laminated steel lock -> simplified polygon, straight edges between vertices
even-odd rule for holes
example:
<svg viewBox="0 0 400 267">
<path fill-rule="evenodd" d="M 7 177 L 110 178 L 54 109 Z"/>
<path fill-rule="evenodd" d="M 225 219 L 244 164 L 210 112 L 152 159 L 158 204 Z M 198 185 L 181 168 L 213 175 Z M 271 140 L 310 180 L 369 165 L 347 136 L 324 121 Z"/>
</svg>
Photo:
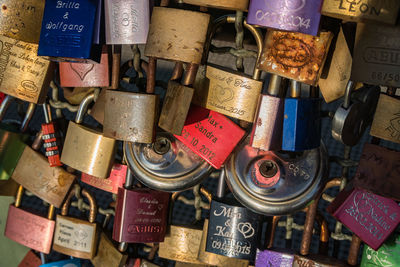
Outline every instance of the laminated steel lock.
<svg viewBox="0 0 400 267">
<path fill-rule="evenodd" d="M 264 150 L 280 150 L 282 146 L 282 136 L 284 104 L 284 100 L 282 97 L 286 88 L 282 88 L 282 78 L 273 74 L 270 78 L 267 95 L 260 95 L 257 111 L 255 117 L 251 134 L 250 144 L 252 147 Z"/>
<path fill-rule="evenodd" d="M 24 210 L 19 207 L 20 206 L 23 193 L 23 187 L 20 186 L 17 193 L 15 204 L 9 206 L 7 221 L 4 234 L 7 237 L 23 245 L 33 249 L 47 254 L 50 253 L 55 225 L 55 221 L 53 220 L 54 214 L 54 206 L 50 205 L 47 218 L 42 217 Z"/>
<path fill-rule="evenodd" d="M 146 44 L 149 29 L 150 17 L 150 1 L 120 0 L 115 1 L 113 0 L 104 0 L 105 16 L 106 38 L 107 44 Z"/>
<path fill-rule="evenodd" d="M 41 22 L 43 16 L 44 6 L 44 1 L 38 0 L 24 0 L 20 1 L 6 0 L 2 2 L 1 7 L 2 11 L 0 15 L 0 35 L 4 35 L 8 37 L 13 38 L 25 42 L 34 43 L 38 43 L 40 34 Z"/>
<path fill-rule="evenodd" d="M 377 250 L 395 229 L 400 222 L 400 208 L 396 202 L 390 199 L 373 194 L 361 189 L 353 188 L 350 184 L 348 187 L 341 191 L 332 203 L 328 206 L 327 211 L 333 215 L 338 220 L 342 223 L 369 246 L 375 250 Z"/>
<path fill-rule="evenodd" d="M 96 254 L 98 242 L 98 234 L 99 230 L 95 221 L 97 212 L 97 206 L 95 198 L 90 192 L 83 188 L 81 194 L 88 199 L 90 206 L 89 221 L 87 221 L 67 216 L 68 210 L 71 204 L 72 197 L 74 196 L 75 190 L 71 190 L 62 207 L 61 214 L 56 216 L 56 225 L 53 243 L 53 250 L 71 256 L 86 259 L 92 259 Z"/>
<path fill-rule="evenodd" d="M 400 7 L 400 3 L 395 0 L 388 0 L 384 1 L 376 0 L 368 0 L 350 1 L 338 0 L 340 1 L 332 0 L 325 0 L 323 3 L 321 12 L 323 15 L 345 20 L 348 21 L 354 21 L 358 22 L 371 20 L 372 21 L 387 23 L 391 24 L 395 24 L 398 14 Z"/>
<path fill-rule="evenodd" d="M 256 255 L 255 267 L 274 266 L 287 267 L 291 267 L 293 266 L 294 256 L 290 251 L 282 249 L 278 249 L 276 250 L 270 250 L 258 251 L 257 256 Z"/>
<path fill-rule="evenodd" d="M 40 56 L 46 56 L 61 61 L 67 61 L 86 62 L 92 60 L 96 62 L 100 61 L 101 46 L 95 44 L 99 44 L 100 31 L 101 1 L 97 0 L 79 1 L 62 1 L 50 0 L 45 2 L 45 6 L 40 35 L 38 54 Z"/>
<path fill-rule="evenodd" d="M 46 150 L 46 156 L 48 159 L 50 167 L 61 166 L 63 165 L 60 161 L 61 144 L 60 139 L 60 133 L 58 128 L 56 124 L 52 120 L 51 115 L 51 111 L 48 104 L 43 104 L 43 108 L 46 122 L 41 125 L 42 131 L 42 138 L 44 142 L 44 146 Z"/>
<path fill-rule="evenodd" d="M 41 265 L 38 267 L 81 267 L 81 260 L 79 259 L 71 259 L 67 260 L 64 260 L 50 263 Z"/>
<path fill-rule="evenodd" d="M 219 9 L 230 10 L 247 11 L 249 3 L 249 0 L 183 0 L 183 2 L 188 4 L 201 6 L 204 7 L 214 8 Z"/>
<path fill-rule="evenodd" d="M 312 96 L 309 98 L 301 98 L 301 85 L 296 81 L 292 80 L 290 86 L 290 97 L 285 99 L 284 108 L 283 133 L 282 138 L 282 150 L 289 151 L 303 151 L 317 148 L 320 144 L 321 134 L 320 98 L 316 98 Z"/>
<path fill-rule="evenodd" d="M 133 182 L 133 177 L 130 170 L 128 169 L 127 174 L 127 178 L 123 188 L 118 188 L 117 202 L 113 230 L 113 239 L 119 242 L 136 243 L 142 243 L 163 242 L 166 231 L 167 225 L 168 205 L 170 194 L 145 188 L 132 188 Z"/>
<path fill-rule="evenodd" d="M 4 93 L 29 102 L 39 104 L 44 102 L 53 73 L 53 63 L 47 60 L 37 56 L 38 45 L 17 40 L 4 36 L 0 36 L 0 56 L 2 59 L 2 66 L 0 70 L 0 91 Z"/>
<path fill-rule="evenodd" d="M 250 0 L 248 16 L 248 22 L 255 25 L 287 31 L 305 33 L 303 34 L 317 35 L 319 30 L 319 24 L 321 15 L 320 11 L 323 0 L 290 0 L 292 1 L 284 0 Z"/>
<path fill-rule="evenodd" d="M 115 139 L 109 138 L 105 136 L 100 132 L 82 125 L 80 125 L 82 121 L 88 105 L 94 100 L 95 94 L 91 93 L 81 103 L 74 122 L 70 121 L 67 132 L 61 157 L 61 162 L 75 169 L 93 176 L 101 178 L 106 178 L 110 175 L 115 152 Z"/>
<path fill-rule="evenodd" d="M 181 136 L 174 135 L 176 138 L 215 168 L 218 169 L 222 166 L 235 147 L 243 137 L 245 133 L 241 128 L 220 113 L 197 106 L 192 105 L 185 123 L 185 125 Z"/>
<path fill-rule="evenodd" d="M 399 71 L 400 63 L 399 56 L 400 58 L 400 44 L 396 39 L 400 34 L 400 26 L 392 26 L 377 24 L 368 24 L 358 23 L 357 27 L 353 61 L 351 76 L 351 80 L 374 85 L 383 85 L 387 86 L 400 87 L 400 75 Z M 396 2 L 400 7 L 400 3 L 396 1 Z"/>
<path fill-rule="evenodd" d="M 138 180 L 152 189 L 170 192 L 180 191 L 188 189 L 198 184 L 211 173 L 212 167 L 189 149 L 184 143 L 178 140 L 168 133 L 158 132 L 154 144 L 142 144 L 126 142 L 124 145 L 127 162 L 129 167 L 133 172 Z"/>
<path fill-rule="evenodd" d="M 370 246 L 364 245 L 363 253 L 360 266 L 363 267 L 372 267 L 395 266 L 400 266 L 400 234 L 393 234 L 379 249 L 375 251 Z"/>
<path fill-rule="evenodd" d="M 106 179 L 104 179 L 89 175 L 85 173 L 82 173 L 81 177 L 81 181 L 92 186 L 100 189 L 104 191 L 116 194 L 118 193 L 118 188 L 122 187 L 125 182 L 127 169 L 127 165 L 120 164 L 116 163 L 114 163 L 109 177 Z"/>
<path fill-rule="evenodd" d="M 29 251 L 23 259 L 18 265 L 18 267 L 39 267 L 41 264 L 42 263 L 39 257 L 31 250 L 29 250 Z"/>
<path fill-rule="evenodd" d="M 263 82 L 259 80 L 261 71 L 254 67 L 252 78 L 251 76 L 216 65 L 208 64 L 206 68 L 206 76 L 209 80 L 209 84 L 204 88 L 196 88 L 196 95 L 194 103 L 209 109 L 231 117 L 249 122 L 253 122 L 254 117 L 257 106 L 257 102 L 263 86 Z M 206 49 L 209 49 L 212 38 L 217 30 L 225 23 L 236 23 L 236 16 L 224 16 L 217 19 L 213 22 L 213 26 L 209 35 L 209 42 Z M 245 21 L 244 24 L 245 28 L 249 30 L 256 41 L 258 50 L 257 59 L 259 59 L 262 51 L 262 35 L 260 31 Z"/>
<path fill-rule="evenodd" d="M 327 32 L 321 31 L 318 37 L 300 33 L 286 32 L 274 30 L 269 30 L 266 35 L 262 54 L 257 64 L 257 68 L 265 71 L 271 73 L 311 85 L 316 86 L 320 77 L 330 45 L 333 35 L 331 32 Z"/>
<path fill-rule="evenodd" d="M 227 178 L 227 183 L 231 191 L 237 200 L 246 207 L 258 213 L 268 215 L 282 215 L 289 214 L 302 209 L 314 199 L 317 195 L 321 193 L 327 181 L 328 165 L 327 153 L 325 147 L 322 143 L 319 148 L 308 150 L 290 157 L 290 153 L 266 151 L 258 150 L 248 145 L 249 139 L 249 137 L 239 145 L 226 164 L 225 167 Z"/>
</svg>

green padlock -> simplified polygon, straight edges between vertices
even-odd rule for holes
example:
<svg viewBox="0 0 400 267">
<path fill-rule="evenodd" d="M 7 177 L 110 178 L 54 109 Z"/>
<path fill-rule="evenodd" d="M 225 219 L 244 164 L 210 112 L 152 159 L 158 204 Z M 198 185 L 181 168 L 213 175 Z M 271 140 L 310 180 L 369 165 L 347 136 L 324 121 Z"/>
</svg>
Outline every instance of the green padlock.
<svg viewBox="0 0 400 267">
<path fill-rule="evenodd" d="M 363 254 L 360 267 L 373 267 L 400 266 L 400 233 L 395 233 L 376 251 L 369 247 L 370 246 L 364 245 Z"/>
</svg>

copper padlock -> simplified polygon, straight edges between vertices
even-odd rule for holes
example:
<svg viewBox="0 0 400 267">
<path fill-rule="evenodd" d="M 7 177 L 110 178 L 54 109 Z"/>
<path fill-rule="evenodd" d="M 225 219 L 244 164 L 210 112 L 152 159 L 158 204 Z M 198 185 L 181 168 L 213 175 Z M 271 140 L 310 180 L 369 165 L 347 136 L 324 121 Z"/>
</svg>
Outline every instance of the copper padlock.
<svg viewBox="0 0 400 267">
<path fill-rule="evenodd" d="M 19 264 L 18 267 L 41 267 L 39 266 L 43 264 L 42 263 L 39 257 L 31 250 L 30 250 Z"/>
<path fill-rule="evenodd" d="M 188 4 L 202 6 L 200 7 L 205 7 L 221 9 L 230 10 L 247 11 L 249 3 L 249 0 L 183 0 L 183 2 Z"/>
</svg>

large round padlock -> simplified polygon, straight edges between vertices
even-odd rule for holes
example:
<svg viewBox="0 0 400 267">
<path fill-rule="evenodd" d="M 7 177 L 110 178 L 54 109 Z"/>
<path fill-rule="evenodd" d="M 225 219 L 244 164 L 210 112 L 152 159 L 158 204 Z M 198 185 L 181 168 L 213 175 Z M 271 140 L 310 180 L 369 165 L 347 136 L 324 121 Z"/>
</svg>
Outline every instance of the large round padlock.
<svg viewBox="0 0 400 267">
<path fill-rule="evenodd" d="M 172 192 L 185 190 L 194 186 L 199 183 L 210 174 L 213 168 L 207 162 L 203 160 L 182 143 L 170 134 L 165 132 L 158 133 L 155 142 L 151 144 L 135 143 L 125 142 L 124 147 L 128 165 L 135 175 L 137 179 L 147 186 L 153 189 L 163 191 Z"/>
<path fill-rule="evenodd" d="M 249 144 L 249 137 L 245 141 L 240 144 L 225 166 L 228 186 L 238 201 L 248 208 L 258 213 L 268 215 L 286 215 L 302 209 L 314 199 L 317 195 L 321 193 L 328 178 L 328 159 L 325 147 L 322 142 L 320 147 L 302 152 L 290 152 L 286 153 L 271 151 L 265 151 L 253 148 Z"/>
</svg>

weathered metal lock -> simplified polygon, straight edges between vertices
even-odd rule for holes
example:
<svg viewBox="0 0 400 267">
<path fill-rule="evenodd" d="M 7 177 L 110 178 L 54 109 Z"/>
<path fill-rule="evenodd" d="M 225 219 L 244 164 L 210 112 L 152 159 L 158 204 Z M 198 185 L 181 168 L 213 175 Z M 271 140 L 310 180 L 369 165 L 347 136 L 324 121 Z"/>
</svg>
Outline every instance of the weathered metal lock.
<svg viewBox="0 0 400 267">
<path fill-rule="evenodd" d="M 75 190 L 71 190 L 62 207 L 61 214 L 56 216 L 56 225 L 53 243 L 53 250 L 71 256 L 86 259 L 91 259 L 96 255 L 98 240 L 99 229 L 95 221 L 97 213 L 97 206 L 95 198 L 90 192 L 83 188 L 81 191 L 82 195 L 88 199 L 90 206 L 89 221 L 84 220 L 67 216 L 68 210 L 71 204 L 72 198 L 75 194 Z"/>
<path fill-rule="evenodd" d="M 377 250 L 373 250 L 370 246 L 364 245 L 363 253 L 360 266 L 363 267 L 372 267 L 395 266 L 400 266 L 400 236 L 398 233 L 393 235 Z"/>
<path fill-rule="evenodd" d="M 118 188 L 122 187 L 125 182 L 127 169 L 127 165 L 120 164 L 116 163 L 114 163 L 109 177 L 106 179 L 104 179 L 89 175 L 85 173 L 82 173 L 81 177 L 81 181 L 92 186 L 100 189 L 104 191 L 116 194 L 118 193 Z"/>
<path fill-rule="evenodd" d="M 101 0 L 75 1 L 64 1 L 50 0 L 45 2 L 45 6 L 40 35 L 38 54 L 40 56 L 46 56 L 59 61 L 65 61 L 86 62 L 92 60 L 96 62 L 100 61 L 101 46 L 95 44 L 99 44 L 100 34 Z"/>
<path fill-rule="evenodd" d="M 301 151 L 313 149 L 319 147 L 321 140 L 321 120 L 320 111 L 321 99 L 313 96 L 312 94 L 310 98 L 301 98 L 301 85 L 296 81 L 292 80 L 290 86 L 290 97 L 285 99 L 284 108 L 283 133 L 282 138 L 282 150 L 289 151 Z"/>
<path fill-rule="evenodd" d="M 115 139 L 109 138 L 105 136 L 99 131 L 80 125 L 82 121 L 88 105 L 94 100 L 94 93 L 90 93 L 81 103 L 74 122 L 70 121 L 67 132 L 61 157 L 61 161 L 65 164 L 80 171 L 99 178 L 106 178 L 110 175 L 115 152 Z"/>
<path fill-rule="evenodd" d="M 339 193 L 339 194 L 327 209 L 335 218 L 341 222 L 369 246 L 375 250 L 377 250 L 395 229 L 400 222 L 400 208 L 396 202 L 390 199 L 373 194 L 361 189 L 354 188 L 350 185 Z"/>
<path fill-rule="evenodd" d="M 247 11 L 249 3 L 249 0 L 183 0 L 184 3 L 205 7 L 220 9 L 231 10 Z"/>
<path fill-rule="evenodd" d="M 314 86 L 317 86 L 318 81 L 322 71 L 329 49 L 333 34 L 330 32 L 321 31 L 318 37 L 300 33 L 286 32 L 274 30 L 268 30 L 264 42 L 263 52 L 257 64 L 257 68 L 284 77 Z"/>
<path fill-rule="evenodd" d="M 323 0 L 314 0 L 310 1 L 300 0 L 291 1 L 283 0 L 272 0 L 268 1 L 260 0 L 250 0 L 248 16 L 248 22 L 255 25 L 287 31 L 305 33 L 303 34 L 317 35 L 319 30 L 319 24 L 321 15 L 320 11 Z"/>
<path fill-rule="evenodd" d="M 42 132 L 42 138 L 44 142 L 44 146 L 46 150 L 45 154 L 48 160 L 50 167 L 62 166 L 60 159 L 61 150 L 62 148 L 60 132 L 56 124 L 52 121 L 51 112 L 49 105 L 44 104 L 42 105 L 44 113 L 45 121 L 41 126 Z"/>
<path fill-rule="evenodd" d="M 118 188 L 117 202 L 113 230 L 113 239 L 119 242 L 136 243 L 142 243 L 163 242 L 166 231 L 167 225 L 168 205 L 170 194 L 145 188 L 138 188 L 132 189 L 133 181 L 133 177 L 129 168 L 127 172 L 127 177 L 123 188 Z"/>
<path fill-rule="evenodd" d="M 47 254 L 50 253 L 55 225 L 55 221 L 53 220 L 54 214 L 54 206 L 50 205 L 47 218 L 36 215 L 20 208 L 20 206 L 24 188 L 20 186 L 17 193 L 15 204 L 9 206 L 7 221 L 4 234 L 7 237 L 23 245 L 33 249 Z"/>
<path fill-rule="evenodd" d="M 67 259 L 69 260 L 64 260 L 50 263 L 41 265 L 38 267 L 81 267 L 81 260 L 79 259 Z"/>
<path fill-rule="evenodd" d="M 270 250 L 258 251 L 256 258 L 255 267 L 274 266 L 287 267 L 291 267 L 293 266 L 294 256 L 291 251 L 284 249 L 278 249 L 274 250 Z"/>
<path fill-rule="evenodd" d="M 105 16 L 106 38 L 106 44 L 146 44 L 149 29 L 150 11 L 150 1 L 121 0 L 117 1 L 111 0 L 104 0 Z"/>
<path fill-rule="evenodd" d="M 273 74 L 270 77 L 268 88 L 268 95 L 260 95 L 260 96 L 251 134 L 250 144 L 252 147 L 264 150 L 280 150 L 282 146 L 282 134 L 283 123 L 284 101 L 283 94 L 284 96 L 282 85 L 282 78 L 277 75 Z"/>
<path fill-rule="evenodd" d="M 158 132 L 154 143 L 150 144 L 142 144 L 125 142 L 124 146 L 126 159 L 129 166 L 139 181 L 152 189 L 170 192 L 180 191 L 188 189 L 198 184 L 211 173 L 213 167 L 203 160 L 180 141 L 169 133 L 162 132 Z"/>
<path fill-rule="evenodd" d="M 209 84 L 204 88 L 196 88 L 196 95 L 194 103 L 202 106 L 206 108 L 234 118 L 249 122 L 253 122 L 254 117 L 257 106 L 257 102 L 263 86 L 263 82 L 259 80 L 261 71 L 254 67 L 252 78 L 245 74 L 216 65 L 208 64 L 206 68 L 206 76 L 209 80 Z M 224 23 L 236 23 L 236 16 L 224 16 L 215 20 L 208 39 L 210 43 L 214 34 Z M 244 25 L 252 34 L 256 41 L 258 50 L 257 59 L 259 59 L 262 51 L 262 35 L 260 31 L 245 21 Z M 207 45 L 208 50 L 211 45 Z"/>
<path fill-rule="evenodd" d="M 349 21 L 357 21 L 357 22 L 370 20 L 384 23 L 395 24 L 398 14 L 400 7 L 400 3 L 395 0 L 388 0 L 384 1 L 376 0 L 361 0 L 357 1 L 331 0 L 324 0 L 322 7 L 321 13 L 324 15 Z"/>
<path fill-rule="evenodd" d="M 4 36 L 0 36 L 0 56 L 2 59 L 2 66 L 0 70 L 0 91 L 4 93 L 29 102 L 39 104 L 44 102 L 53 73 L 53 63 L 43 58 L 37 56 L 38 45 L 17 40 Z"/>
<path fill-rule="evenodd" d="M 290 157 L 290 153 L 280 152 L 265 151 L 253 148 L 249 144 L 249 137 L 237 147 L 237 148 L 225 165 L 225 169 L 227 177 L 227 183 L 231 191 L 237 200 L 246 207 L 258 213 L 268 215 L 282 215 L 289 214 L 302 209 L 314 199 L 318 194 L 322 192 L 326 182 L 328 170 L 327 153 L 325 147 L 322 143 L 319 148 L 308 150 L 298 154 L 294 157 Z"/>
</svg>

